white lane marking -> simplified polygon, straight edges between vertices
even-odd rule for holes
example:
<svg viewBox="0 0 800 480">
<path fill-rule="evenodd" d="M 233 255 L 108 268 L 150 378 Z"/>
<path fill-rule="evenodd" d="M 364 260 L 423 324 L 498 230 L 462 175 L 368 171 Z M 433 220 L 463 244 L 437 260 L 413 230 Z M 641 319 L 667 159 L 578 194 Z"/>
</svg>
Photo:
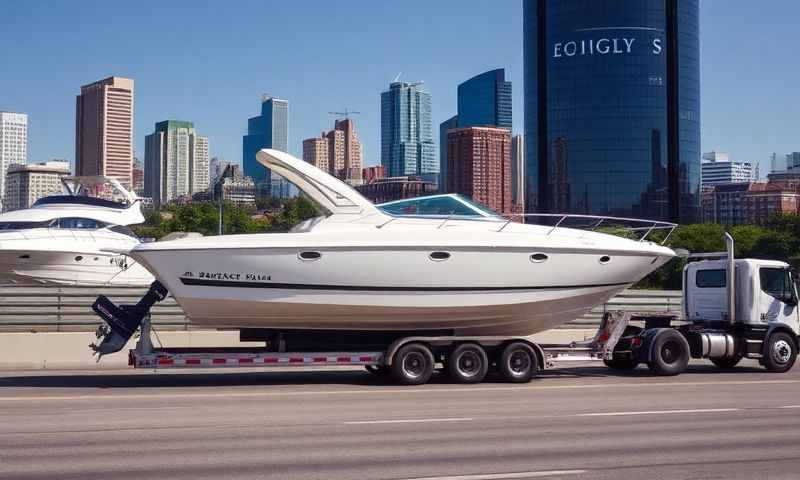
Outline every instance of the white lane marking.
<svg viewBox="0 0 800 480">
<path fill-rule="evenodd" d="M 341 423 L 348 425 L 360 425 L 383 424 L 396 424 L 415 423 L 438 422 L 459 422 L 472 421 L 474 418 L 429 418 L 427 419 L 406 419 L 384 420 L 353 421 L 346 421 Z"/>
<path fill-rule="evenodd" d="M 737 408 L 721 408 L 717 409 L 690 409 L 672 410 L 650 411 L 639 411 L 617 412 L 601 412 L 577 414 L 574 416 L 583 417 L 592 417 L 615 416 L 647 415 L 672 414 L 685 414 L 708 413 L 720 413 L 741 411 L 743 409 Z"/>
<path fill-rule="evenodd" d="M 389 395 L 427 393 L 461 393 L 480 392 L 574 390 L 593 389 L 643 388 L 709 386 L 770 385 L 783 385 L 800 384 L 800 380 L 757 380 L 752 381 L 664 382 L 620 383 L 572 385 L 499 386 L 484 386 L 445 388 L 381 388 L 354 390 L 302 391 L 228 392 L 189 393 L 183 392 L 147 394 L 95 394 L 69 395 L 0 397 L 0 402 L 14 402 L 80 400 L 88 400 L 92 401 L 130 399 L 186 399 L 209 398 L 247 398 L 344 395 Z M 155 386 L 151 388 L 164 388 Z"/>
<path fill-rule="evenodd" d="M 800 405 L 786 405 L 788 406 L 783 406 L 777 408 L 784 409 L 800 409 Z"/>
<path fill-rule="evenodd" d="M 588 473 L 588 470 L 552 470 L 550 471 L 539 471 L 489 474 L 482 474 L 451 476 L 429 477 L 421 477 L 405 479 L 402 480 L 508 480 L 515 479 L 538 478 L 552 476 L 557 476 L 576 475 Z"/>
</svg>

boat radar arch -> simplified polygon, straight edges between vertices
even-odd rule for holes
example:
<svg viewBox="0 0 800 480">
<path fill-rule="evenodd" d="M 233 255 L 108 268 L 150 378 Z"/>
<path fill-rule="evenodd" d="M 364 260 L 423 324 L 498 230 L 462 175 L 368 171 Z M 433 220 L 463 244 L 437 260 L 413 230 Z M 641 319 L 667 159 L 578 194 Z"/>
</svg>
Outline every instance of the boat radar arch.
<svg viewBox="0 0 800 480">
<path fill-rule="evenodd" d="M 363 215 L 379 213 L 378 209 L 368 200 L 346 183 L 310 164 L 287 153 L 272 149 L 262 149 L 256 155 L 257 161 L 267 168 L 291 182 L 321 206 L 332 214 L 354 214 Z"/>
</svg>

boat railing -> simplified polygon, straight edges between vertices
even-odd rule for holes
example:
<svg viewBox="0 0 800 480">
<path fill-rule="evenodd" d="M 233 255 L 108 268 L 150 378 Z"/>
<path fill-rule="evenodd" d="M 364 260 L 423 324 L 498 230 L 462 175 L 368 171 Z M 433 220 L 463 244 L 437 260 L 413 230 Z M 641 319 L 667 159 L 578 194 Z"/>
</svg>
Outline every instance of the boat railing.
<svg viewBox="0 0 800 480">
<path fill-rule="evenodd" d="M 529 213 L 527 214 L 507 214 L 502 217 L 482 216 L 416 214 L 392 216 L 390 220 L 377 227 L 381 228 L 401 218 L 435 219 L 441 221 L 436 228 L 442 228 L 452 221 L 491 221 L 502 225 L 495 231 L 502 232 L 517 219 L 522 219 L 525 224 L 525 219 L 541 219 L 530 223 L 543 226 L 550 227 L 546 235 L 550 235 L 556 232 L 560 228 L 566 228 L 591 231 L 596 231 L 600 230 L 604 233 L 626 237 L 633 236 L 635 240 L 642 242 L 646 241 L 656 232 L 667 232 L 659 243 L 665 245 L 679 224 L 661 221 L 608 216 L 575 214 Z M 576 224 L 581 220 L 585 224 Z"/>
</svg>

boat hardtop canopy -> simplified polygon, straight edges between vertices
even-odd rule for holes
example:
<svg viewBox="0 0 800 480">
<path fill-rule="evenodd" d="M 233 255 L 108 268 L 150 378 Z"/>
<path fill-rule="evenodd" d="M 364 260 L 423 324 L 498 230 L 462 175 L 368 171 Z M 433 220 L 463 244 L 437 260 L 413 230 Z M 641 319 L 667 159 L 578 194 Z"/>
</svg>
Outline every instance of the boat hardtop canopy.
<svg viewBox="0 0 800 480">
<path fill-rule="evenodd" d="M 145 222 L 136 194 L 127 190 L 115 178 L 103 176 L 68 176 L 61 179 L 63 190 L 62 194 L 47 196 L 37 200 L 31 208 L 6 212 L 0 216 L 0 223 L 14 223 L 45 224 L 53 220 L 66 218 L 89 219 L 112 225 L 132 225 Z M 109 194 L 120 201 L 91 196 L 90 192 Z"/>
<path fill-rule="evenodd" d="M 258 162 L 295 185 L 321 206 L 332 214 L 351 214 L 364 215 L 379 212 L 374 205 L 353 188 L 342 181 L 312 165 L 287 153 L 272 149 L 261 149 L 256 156 Z"/>
</svg>

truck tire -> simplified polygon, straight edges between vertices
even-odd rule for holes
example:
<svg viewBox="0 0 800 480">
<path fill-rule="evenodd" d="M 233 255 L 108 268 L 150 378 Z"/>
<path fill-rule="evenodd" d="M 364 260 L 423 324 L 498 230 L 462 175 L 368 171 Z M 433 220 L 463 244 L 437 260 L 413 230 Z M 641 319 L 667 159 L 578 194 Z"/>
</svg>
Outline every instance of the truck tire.
<svg viewBox="0 0 800 480">
<path fill-rule="evenodd" d="M 631 371 L 637 368 L 640 362 L 632 358 L 615 357 L 615 358 L 608 360 L 604 360 L 604 364 L 609 368 L 614 370 L 625 371 Z"/>
<path fill-rule="evenodd" d="M 457 346 L 448 356 L 446 364 L 449 375 L 451 379 L 459 383 L 479 383 L 484 379 L 488 370 L 488 357 L 482 347 L 473 343 L 465 343 Z"/>
<path fill-rule="evenodd" d="M 676 330 L 668 329 L 663 329 L 655 335 L 650 344 L 648 366 L 653 373 L 660 376 L 674 376 L 684 372 L 688 364 L 690 356 L 690 349 L 687 341 L 683 335 Z"/>
<path fill-rule="evenodd" d="M 522 342 L 513 342 L 506 346 L 499 357 L 498 365 L 498 369 L 505 380 L 514 383 L 525 383 L 531 380 L 538 370 L 538 360 L 536 354 L 530 346 Z"/>
<path fill-rule="evenodd" d="M 713 364 L 718 367 L 722 369 L 729 369 L 733 368 L 741 361 L 743 357 L 740 353 L 731 357 L 713 358 L 710 359 Z"/>
<path fill-rule="evenodd" d="M 797 344 L 795 338 L 784 332 L 776 332 L 771 335 L 766 343 L 766 348 L 763 361 L 764 365 L 768 371 L 776 373 L 783 373 L 791 369 L 795 362 L 797 355 Z"/>
<path fill-rule="evenodd" d="M 435 365 L 434 357 L 429 347 L 421 343 L 414 342 L 403 346 L 394 355 L 391 370 L 393 379 L 398 383 L 405 385 L 421 385 L 427 383 L 433 374 Z"/>
</svg>

